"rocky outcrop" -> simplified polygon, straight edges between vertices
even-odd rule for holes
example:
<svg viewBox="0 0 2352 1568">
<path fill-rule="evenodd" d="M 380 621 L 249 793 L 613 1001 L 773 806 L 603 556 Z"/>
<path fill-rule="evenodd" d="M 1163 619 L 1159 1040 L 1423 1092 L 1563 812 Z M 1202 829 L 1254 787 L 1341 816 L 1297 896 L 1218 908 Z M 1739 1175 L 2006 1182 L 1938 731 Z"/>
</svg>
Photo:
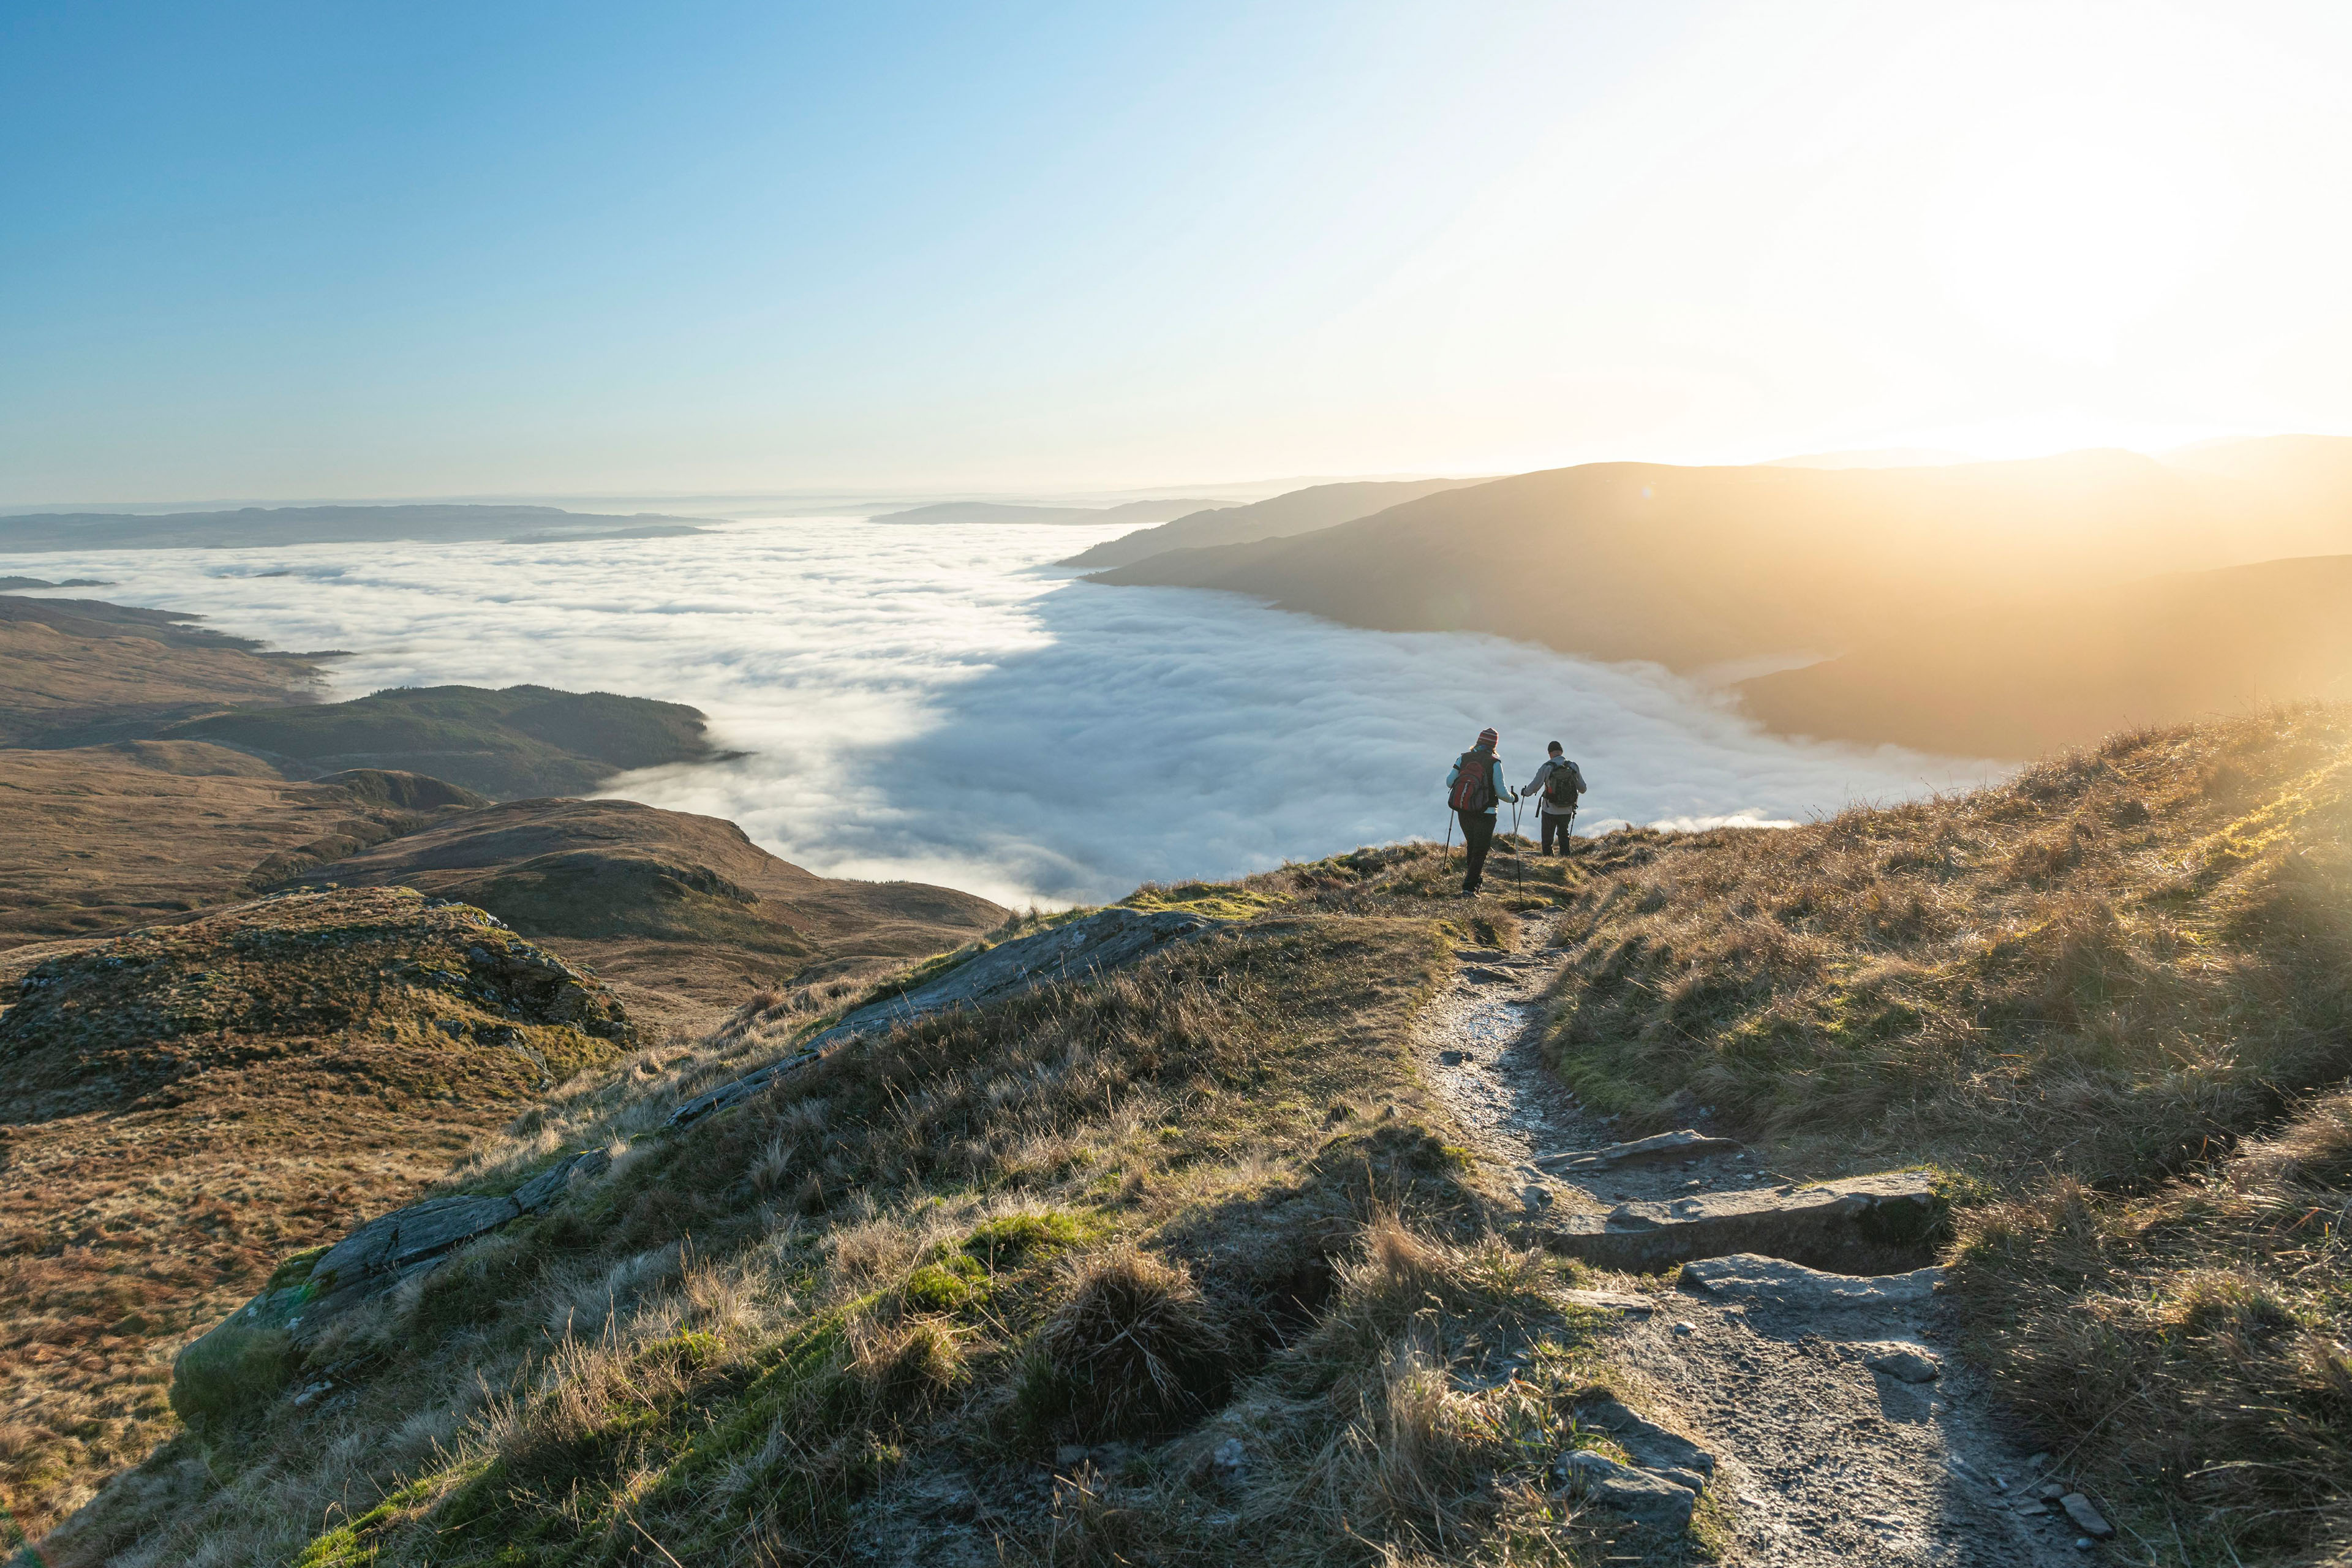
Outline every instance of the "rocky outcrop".
<svg viewBox="0 0 2352 1568">
<path fill-rule="evenodd" d="M 554 1163 L 509 1194 L 457 1194 L 428 1199 L 371 1220 L 331 1247 L 289 1259 L 249 1303 L 184 1349 L 174 1362 L 171 1398 L 176 1413 L 192 1423 L 217 1412 L 236 1409 L 281 1392 L 323 1330 L 349 1309 L 434 1266 L 457 1248 L 522 1217 L 548 1210 L 579 1181 L 593 1179 L 610 1166 L 609 1156 L 597 1150 L 575 1153 Z"/>
<path fill-rule="evenodd" d="M 1707 1193 L 1666 1202 L 1625 1202 L 1603 1215 L 1573 1215 L 1544 1222 L 1536 1234 L 1548 1248 L 1601 1268 L 1630 1272 L 1654 1272 L 1679 1263 L 1735 1254 L 1762 1254 L 1766 1258 L 1825 1263 L 1922 1247 L 1938 1232 L 1947 1206 L 1926 1172 L 1904 1172 L 1851 1178 L 1806 1186 Z"/>
<path fill-rule="evenodd" d="M 1185 910 L 1140 911 L 1117 907 L 982 951 L 923 983 L 856 1008 L 802 1043 L 795 1053 L 678 1106 L 668 1125 L 681 1126 L 745 1100 L 769 1084 L 807 1067 L 840 1044 L 945 1012 L 997 1003 L 1051 982 L 1085 978 L 1132 964 L 1169 943 L 1192 937 L 1223 923 Z"/>
</svg>

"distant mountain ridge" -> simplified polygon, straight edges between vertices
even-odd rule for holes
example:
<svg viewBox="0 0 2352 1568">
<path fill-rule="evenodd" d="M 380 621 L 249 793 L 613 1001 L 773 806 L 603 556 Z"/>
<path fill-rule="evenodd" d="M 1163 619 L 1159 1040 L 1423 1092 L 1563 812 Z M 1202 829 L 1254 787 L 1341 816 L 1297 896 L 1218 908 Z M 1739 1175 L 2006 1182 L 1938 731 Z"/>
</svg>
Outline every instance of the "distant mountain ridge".
<svg viewBox="0 0 2352 1568">
<path fill-rule="evenodd" d="M 574 540 L 673 536 L 698 532 L 700 520 L 649 513 L 625 515 L 575 513 L 548 506 L 442 504 L 374 506 L 310 506 L 141 515 L 115 512 L 48 512 L 0 517 L 0 551 L 25 552 L 94 549 L 179 548 L 225 549 L 327 543 L 503 541 L 556 542 Z"/>
<path fill-rule="evenodd" d="M 1313 486 L 1245 505 L 1211 508 L 1177 517 L 1173 521 L 1092 547 L 1057 564 L 1097 569 L 1129 564 L 1169 551 L 1220 545 L 1301 533 L 1362 518 L 1387 508 L 1435 493 L 1484 482 L 1475 479 L 1391 481 L 1350 481 Z"/>
<path fill-rule="evenodd" d="M 2292 437 L 2201 451 L 2194 467 L 2119 451 L 2089 451 L 2014 462 L 1900 468 L 1697 468 L 1612 462 L 1518 476 L 1427 495 L 1355 521 L 1289 537 L 1171 552 L 1095 574 L 1097 583 L 1213 587 L 1373 629 L 1486 631 L 1599 659 L 1655 662 L 1687 673 L 1765 654 L 1842 659 L 1842 674 L 1793 672 L 1750 684 L 1759 714 L 1782 729 L 1966 753 L 2018 755 L 2128 724 L 2189 717 L 2215 689 L 2294 699 L 2334 655 L 2324 626 L 2336 601 L 2299 583 L 2323 567 L 2286 565 L 2289 558 L 2352 555 L 2352 438 Z M 2199 590 L 2164 589 L 2168 605 L 2195 606 L 2176 635 L 2199 648 L 2197 677 L 2177 660 L 2169 684 L 2095 676 L 2089 649 L 2045 621 L 2095 603 L 2106 623 L 2141 640 L 2156 635 L 2105 596 L 2160 574 L 2210 572 L 2268 560 L 2282 570 Z M 1965 651 L 1976 641 L 2041 648 L 2055 661 L 2029 670 Z M 2261 645 L 2224 632 L 2230 626 L 2263 626 Z M 2086 682 L 2105 681 L 2098 700 L 2076 702 Z M 2004 722 L 1987 722 L 1988 705 L 2011 710 Z M 2296 671 L 2294 690 L 2270 681 Z"/>
<path fill-rule="evenodd" d="M 1197 498 L 1139 500 L 1102 508 L 1082 508 L 971 501 L 935 503 L 896 511 L 873 514 L 869 521 L 897 523 L 1039 523 L 1081 525 L 1159 522 L 1212 504 Z"/>
</svg>

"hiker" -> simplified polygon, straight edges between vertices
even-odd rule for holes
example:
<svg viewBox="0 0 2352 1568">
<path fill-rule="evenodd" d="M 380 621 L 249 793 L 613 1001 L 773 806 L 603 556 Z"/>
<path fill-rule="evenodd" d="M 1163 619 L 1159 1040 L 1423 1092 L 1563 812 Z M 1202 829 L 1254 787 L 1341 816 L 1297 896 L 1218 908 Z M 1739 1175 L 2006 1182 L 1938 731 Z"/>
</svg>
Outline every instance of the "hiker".
<svg viewBox="0 0 2352 1568">
<path fill-rule="evenodd" d="M 1519 796 L 1507 787 L 1496 753 L 1499 734 L 1490 727 L 1481 731 L 1473 749 L 1460 755 L 1447 777 L 1449 806 L 1455 812 L 1463 829 L 1467 862 L 1463 891 L 1465 896 L 1477 893 L 1483 879 L 1483 871 L 1495 832 L 1497 805 L 1504 800 L 1517 801 Z"/>
<path fill-rule="evenodd" d="M 1586 783 L 1577 764 L 1565 757 L 1561 742 L 1556 741 L 1549 743 L 1549 756 L 1522 792 L 1523 796 L 1541 795 L 1541 854 L 1553 855 L 1556 836 L 1560 856 L 1569 854 L 1570 829 L 1579 796 L 1587 790 Z"/>
</svg>

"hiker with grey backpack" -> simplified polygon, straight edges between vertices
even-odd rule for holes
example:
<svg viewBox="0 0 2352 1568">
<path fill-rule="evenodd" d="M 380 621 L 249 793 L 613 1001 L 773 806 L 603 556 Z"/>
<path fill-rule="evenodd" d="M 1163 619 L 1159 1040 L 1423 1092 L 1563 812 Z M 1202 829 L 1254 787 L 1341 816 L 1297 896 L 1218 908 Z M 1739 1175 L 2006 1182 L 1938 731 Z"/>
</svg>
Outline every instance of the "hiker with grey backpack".
<svg viewBox="0 0 2352 1568">
<path fill-rule="evenodd" d="M 1517 802 L 1520 796 L 1507 786 L 1496 753 L 1499 735 L 1493 728 L 1482 731 L 1474 748 L 1459 756 L 1447 776 L 1448 804 L 1463 828 L 1467 864 L 1462 891 L 1465 897 L 1478 893 L 1496 827 L 1497 805 L 1504 800 Z"/>
<path fill-rule="evenodd" d="M 1557 853 L 1565 857 L 1569 852 L 1571 827 L 1579 797 L 1587 790 L 1586 783 L 1576 763 L 1565 757 L 1560 742 L 1549 742 L 1548 760 L 1541 765 L 1522 793 L 1523 796 L 1541 796 L 1541 853 L 1554 854 L 1555 838 L 1559 846 Z"/>
</svg>

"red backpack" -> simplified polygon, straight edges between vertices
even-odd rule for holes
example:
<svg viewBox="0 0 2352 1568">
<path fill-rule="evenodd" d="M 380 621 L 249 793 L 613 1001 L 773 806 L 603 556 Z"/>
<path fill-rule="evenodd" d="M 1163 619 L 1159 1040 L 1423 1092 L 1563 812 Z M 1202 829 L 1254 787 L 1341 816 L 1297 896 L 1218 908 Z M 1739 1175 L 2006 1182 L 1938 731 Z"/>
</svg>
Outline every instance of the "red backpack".
<svg viewBox="0 0 2352 1568">
<path fill-rule="evenodd" d="M 1449 807 L 1457 812 L 1482 813 L 1494 809 L 1496 800 L 1490 777 L 1495 760 L 1494 753 L 1475 749 L 1462 754 L 1457 763 L 1457 775 L 1449 796 Z"/>
</svg>

